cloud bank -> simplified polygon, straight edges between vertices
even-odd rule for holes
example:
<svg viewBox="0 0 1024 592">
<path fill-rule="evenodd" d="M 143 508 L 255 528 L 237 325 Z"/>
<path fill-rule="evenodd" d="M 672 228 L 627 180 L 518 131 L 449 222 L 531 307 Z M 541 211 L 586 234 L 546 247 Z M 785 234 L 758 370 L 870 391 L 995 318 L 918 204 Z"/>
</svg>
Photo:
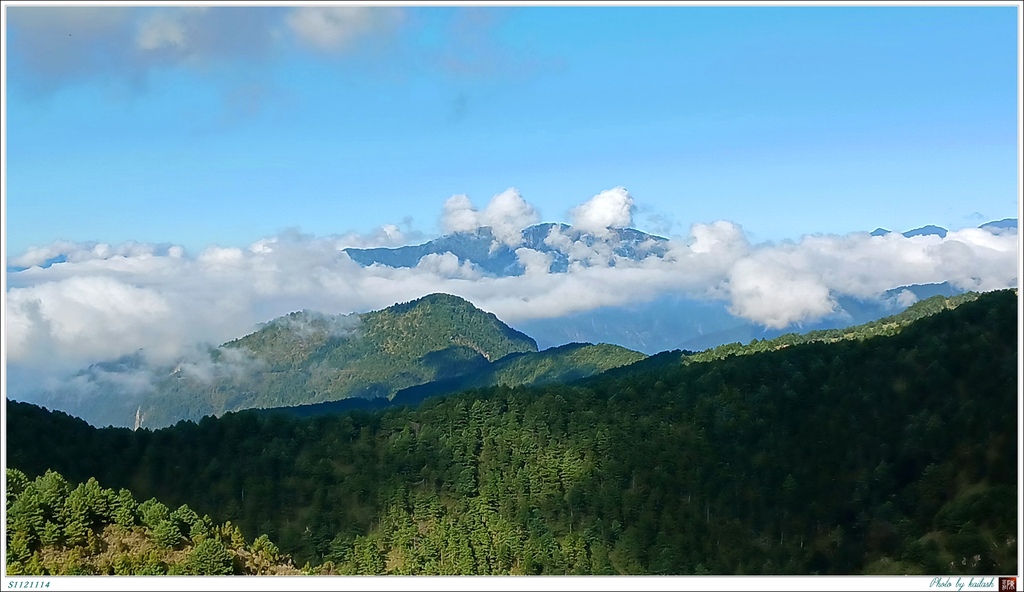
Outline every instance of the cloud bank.
<svg viewBox="0 0 1024 592">
<path fill-rule="evenodd" d="M 404 19 L 404 9 L 395 7 L 113 7 L 15 6 L 9 8 L 9 58 L 23 69 L 27 82 L 37 91 L 50 92 L 66 84 L 90 80 L 121 80 L 135 86 L 143 84 L 149 73 L 156 69 L 180 66 L 196 69 L 207 69 L 224 60 L 263 60 L 295 48 L 320 54 L 339 55 L 351 52 L 364 44 L 392 38 Z"/>
<path fill-rule="evenodd" d="M 470 231 L 489 225 L 496 239 L 512 248 L 526 272 L 519 276 L 498 277 L 451 253 L 425 255 L 414 267 L 359 266 L 343 248 L 401 244 L 418 235 L 389 226 L 367 236 L 318 237 L 291 231 L 257 241 L 245 248 L 212 246 L 193 256 L 176 246 L 129 243 L 121 245 L 57 243 L 32 249 L 10 259 L 7 279 L 7 362 L 23 368 L 73 369 L 142 349 L 150 356 L 171 361 L 194 343 L 221 343 L 254 330 L 261 323 L 296 310 L 314 310 L 333 315 L 370 311 L 439 291 L 459 295 L 509 322 L 556 317 L 597 308 L 652 300 L 665 294 L 723 301 L 735 315 L 775 329 L 817 320 L 836 311 L 838 297 L 872 298 L 901 285 L 949 282 L 958 288 L 981 291 L 1017 286 L 1018 235 L 1014 232 L 996 233 L 976 228 L 951 231 L 944 237 L 889 234 L 807 235 L 794 242 L 751 244 L 740 226 L 727 221 L 693 224 L 687 236 L 671 237 L 662 253 L 635 260 L 616 254 L 613 242 L 570 232 L 553 232 L 547 245 L 571 257 L 567 271 L 552 272 L 552 255 L 522 245 L 522 228 L 540 220 L 536 210 L 513 188 L 496 195 L 483 210 L 474 207 L 468 196 L 454 196 L 444 204 L 442 218 L 448 231 Z M 633 198 L 621 187 L 600 193 L 571 211 L 575 229 L 597 233 L 630 223 Z M 900 296 L 900 304 L 910 304 L 913 294 Z"/>
</svg>

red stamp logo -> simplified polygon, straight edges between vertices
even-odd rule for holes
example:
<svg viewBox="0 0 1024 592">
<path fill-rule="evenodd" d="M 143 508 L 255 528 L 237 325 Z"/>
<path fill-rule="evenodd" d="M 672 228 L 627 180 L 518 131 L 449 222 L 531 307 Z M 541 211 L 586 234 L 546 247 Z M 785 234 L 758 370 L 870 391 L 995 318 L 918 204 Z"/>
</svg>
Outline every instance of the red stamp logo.
<svg viewBox="0 0 1024 592">
<path fill-rule="evenodd" d="M 999 592 L 1016 592 L 1017 589 L 1016 584 L 1016 577 L 999 577 Z"/>
</svg>

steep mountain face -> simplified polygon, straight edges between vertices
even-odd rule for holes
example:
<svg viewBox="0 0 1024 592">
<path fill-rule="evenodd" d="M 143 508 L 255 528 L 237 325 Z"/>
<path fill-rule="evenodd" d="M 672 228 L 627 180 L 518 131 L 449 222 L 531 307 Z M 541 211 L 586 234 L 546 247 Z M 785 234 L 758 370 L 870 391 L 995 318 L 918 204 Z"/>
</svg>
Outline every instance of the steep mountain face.
<svg viewBox="0 0 1024 592">
<path fill-rule="evenodd" d="M 141 353 L 95 365 L 77 375 L 70 385 L 49 395 L 45 401 L 98 425 L 158 427 L 241 409 L 308 404 L 354 397 L 389 398 L 402 388 L 470 373 L 510 354 L 538 351 L 534 340 L 460 298 L 443 294 L 434 294 L 406 303 L 359 315 L 330 316 L 306 311 L 292 313 L 266 324 L 257 331 L 169 367 L 149 367 Z M 83 397 L 79 392 L 102 393 Z"/>
<path fill-rule="evenodd" d="M 564 248 L 564 244 L 581 242 L 588 247 L 603 243 L 609 246 L 608 255 L 637 260 L 650 256 L 664 256 L 667 248 L 667 239 L 629 228 L 609 229 L 609 236 L 598 237 L 576 230 L 565 224 L 547 223 L 532 226 L 522 230 L 522 243 L 513 248 L 497 239 L 490 228 L 484 227 L 474 232 L 461 232 L 447 235 L 420 245 L 395 248 L 344 249 L 354 261 L 364 266 L 378 264 L 393 267 L 415 267 L 425 255 L 451 253 L 463 261 L 469 261 L 485 272 L 503 277 L 521 275 L 525 270 L 516 253 L 517 248 L 531 249 L 551 256 L 550 272 L 566 272 L 572 254 Z"/>
</svg>

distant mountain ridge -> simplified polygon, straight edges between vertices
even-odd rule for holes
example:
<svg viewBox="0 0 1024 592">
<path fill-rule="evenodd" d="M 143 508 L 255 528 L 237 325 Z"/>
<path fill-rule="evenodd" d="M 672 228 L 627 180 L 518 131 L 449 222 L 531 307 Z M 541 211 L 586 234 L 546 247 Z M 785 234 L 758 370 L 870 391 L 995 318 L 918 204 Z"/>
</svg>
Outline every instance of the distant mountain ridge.
<svg viewBox="0 0 1024 592">
<path fill-rule="evenodd" d="M 520 248 L 530 249 L 552 256 L 550 271 L 554 273 L 566 272 L 571 257 L 557 246 L 558 238 L 565 237 L 571 242 L 582 242 L 590 248 L 600 241 L 612 246 L 611 254 L 633 260 L 640 260 L 648 256 L 663 256 L 667 251 L 668 239 L 630 228 L 610 228 L 608 236 L 600 237 L 574 229 L 568 225 L 557 223 L 544 223 L 528 227 L 522 231 L 522 242 L 512 247 L 498 239 L 490 227 L 482 227 L 473 232 L 457 232 L 418 245 L 393 248 L 345 248 L 345 253 L 362 266 L 377 264 L 393 267 L 415 267 L 424 256 L 451 253 L 463 261 L 469 261 L 485 272 L 503 277 L 521 275 L 526 270 L 515 253 Z"/>
<path fill-rule="evenodd" d="M 977 227 L 997 234 L 1009 230 L 1016 231 L 1018 227 L 1018 220 L 1015 218 L 1007 218 L 1002 220 L 987 222 Z M 927 225 L 922 227 L 906 231 L 900 234 L 908 238 L 918 236 L 926 236 L 933 235 L 945 238 L 949 231 L 942 227 L 934 225 Z M 869 234 L 873 236 L 883 236 L 891 233 L 892 231 L 882 228 L 877 228 Z"/>
<path fill-rule="evenodd" d="M 553 231 L 564 235 L 574 242 L 580 240 L 592 247 L 599 239 L 593 235 L 579 231 L 564 223 L 541 223 L 522 230 L 522 243 L 512 247 L 498 240 L 490 227 L 482 227 L 473 232 L 459 232 L 439 237 L 421 244 L 396 247 L 359 248 L 351 247 L 343 249 L 353 261 L 365 267 L 375 264 L 397 267 L 415 267 L 424 256 L 431 254 L 440 255 L 449 252 L 463 260 L 472 262 L 485 272 L 501 276 L 521 275 L 525 270 L 514 253 L 517 248 L 526 248 L 553 255 L 550 272 L 563 272 L 567 270 L 568 256 L 547 240 Z M 636 260 L 652 255 L 664 256 L 668 239 L 631 228 L 609 228 L 609 237 L 603 237 L 599 240 L 613 246 L 615 255 Z M 998 233 L 1019 228 L 1015 217 L 980 224 L 979 228 Z M 904 232 L 903 236 L 934 234 L 945 236 L 947 230 L 938 226 L 929 225 Z M 38 267 L 45 268 L 68 261 L 67 253 L 58 253 L 37 264 Z M 7 273 L 16 273 L 30 269 L 31 265 L 6 265 Z M 877 227 L 871 234 L 877 237 L 893 231 Z M 169 245 L 161 245 L 165 251 Z"/>
<path fill-rule="evenodd" d="M 532 336 L 543 349 L 574 342 L 612 343 L 651 355 L 664 350 L 679 349 L 699 350 L 731 342 L 776 337 L 791 329 L 773 330 L 732 315 L 726 303 L 665 294 L 648 302 L 598 308 L 554 318 L 530 319 L 516 323 L 516 327 Z M 473 233 L 455 233 L 416 246 L 370 249 L 346 249 L 352 259 L 362 265 L 386 265 L 394 267 L 415 267 L 423 256 L 450 253 L 463 262 L 470 262 L 484 272 L 502 277 L 521 274 L 523 269 L 513 249 L 497 242 L 492 231 L 485 227 Z M 963 292 L 947 283 L 895 287 L 877 299 L 859 299 L 842 296 L 836 298 L 840 310 L 815 322 L 801 324 L 800 330 L 822 330 L 845 327 L 877 319 L 905 308 L 907 301 L 896 298 L 905 290 L 913 294 L 912 302 L 938 294 L 950 296 Z M 636 261 L 650 256 L 661 257 L 667 252 L 667 239 L 632 229 L 613 229 L 614 233 L 601 239 L 618 256 Z M 588 240 L 582 233 L 574 234 L 568 225 L 547 223 L 531 226 L 523 231 L 523 246 L 554 256 L 549 272 L 557 273 L 566 271 L 569 257 L 544 241 L 553 231 Z M 1016 218 L 985 223 L 979 227 L 995 233 L 1016 231 Z M 933 224 L 902 232 L 905 237 L 932 235 L 944 237 L 948 231 Z M 890 234 L 888 230 L 880 228 L 870 233 L 875 236 Z M 595 237 L 589 237 L 590 244 L 595 243 Z"/>
<path fill-rule="evenodd" d="M 727 343 L 777 337 L 794 329 L 790 327 L 782 329 L 768 329 L 756 323 L 729 314 L 727 304 L 719 301 L 691 299 L 679 296 L 663 296 L 646 303 L 598 308 L 557 318 L 522 321 L 516 324 L 517 328 L 531 335 L 543 349 L 574 341 L 614 343 L 650 355 L 666 350 L 683 349 L 698 351 Z M 840 310 L 813 323 L 804 323 L 798 328 L 802 331 L 837 329 L 868 322 L 894 313 L 906 307 L 900 301 L 900 296 L 905 290 L 911 294 L 910 301 L 922 300 L 936 295 L 951 296 L 964 292 L 947 282 L 897 287 L 887 291 L 878 299 L 859 299 L 842 296 L 837 298 Z"/>
</svg>

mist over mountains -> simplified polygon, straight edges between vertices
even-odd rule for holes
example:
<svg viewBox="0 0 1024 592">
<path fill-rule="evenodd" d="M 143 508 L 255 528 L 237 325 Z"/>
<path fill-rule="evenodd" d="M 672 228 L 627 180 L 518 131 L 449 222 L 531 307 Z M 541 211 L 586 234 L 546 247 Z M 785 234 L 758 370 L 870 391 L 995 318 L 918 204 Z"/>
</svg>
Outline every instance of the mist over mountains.
<svg viewBox="0 0 1024 592">
<path fill-rule="evenodd" d="M 27 400 L 76 415 L 97 426 L 158 427 L 244 409 L 306 406 L 353 399 L 386 402 L 418 401 L 428 396 L 494 385 L 536 385 L 582 378 L 645 358 L 643 354 L 612 345 L 576 344 L 539 352 L 534 340 L 457 296 L 434 294 L 362 315 L 328 315 L 312 311 L 297 311 L 267 322 L 256 331 L 215 347 L 197 347 L 188 354 L 166 365 L 150 360 L 143 351 L 88 366 L 53 388 L 27 392 Z"/>
<path fill-rule="evenodd" d="M 521 248 L 539 253 L 550 273 L 566 273 L 571 264 L 592 265 L 602 263 L 613 265 L 616 259 L 640 261 L 649 256 L 664 257 L 668 251 L 668 239 L 629 228 L 609 228 L 603 236 L 573 228 L 567 224 L 545 223 L 523 228 L 521 242 L 514 248 L 498 240 L 492 227 L 482 227 L 470 232 L 458 232 L 415 246 L 370 249 L 346 248 L 345 252 L 355 261 L 364 266 L 375 264 L 408 268 L 417 267 L 425 256 L 443 256 L 448 253 L 456 256 L 460 262 L 470 262 L 484 272 L 498 276 L 515 276 L 524 274 L 531 259 L 521 259 Z"/>
<path fill-rule="evenodd" d="M 902 233 L 860 232 L 843 235 L 805 235 L 798 240 L 752 244 L 740 226 L 728 221 L 692 224 L 687 237 L 660 237 L 633 228 L 633 199 L 621 186 L 594 196 L 570 212 L 571 224 L 540 223 L 539 213 L 513 189 L 495 196 L 487 206 L 479 209 L 463 195 L 447 200 L 441 220 L 447 235 L 417 245 L 394 226 L 365 238 L 352 235 L 317 237 L 290 230 L 255 242 L 246 248 L 212 246 L 193 256 L 177 245 L 128 242 L 121 245 L 56 242 L 8 260 L 7 325 L 7 385 L 11 397 L 26 400 L 39 389 L 89 397 L 94 385 L 114 381 L 116 388 L 144 392 L 153 382 L 131 368 L 99 375 L 110 360 L 130 360 L 140 351 L 148 368 L 182 365 L 181 372 L 223 381 L 237 364 L 209 367 L 211 350 L 258 329 L 263 323 L 300 311 L 330 319 L 376 311 L 434 293 L 454 294 L 529 336 L 541 350 L 576 342 L 611 344 L 648 355 L 671 349 L 699 349 L 797 331 L 843 327 L 895 313 L 926 296 L 1016 287 L 1018 239 L 1015 219 L 942 233 L 927 227 Z M 91 366 L 103 380 L 84 379 L 80 371 Z M 295 323 L 315 323 L 313 315 L 293 318 Z M 212 412 L 204 402 L 188 413 Z"/>
<path fill-rule="evenodd" d="M 516 326 L 536 339 L 540 347 L 547 348 L 573 342 L 612 343 L 651 355 L 669 349 L 702 349 L 733 341 L 745 342 L 757 338 L 771 338 L 782 334 L 791 328 L 770 328 L 736 317 L 725 303 L 705 298 L 689 298 L 678 295 L 663 295 L 650 300 L 618 306 L 606 306 L 553 318 L 530 319 L 519 322 Z M 563 224 L 543 223 L 523 229 L 521 247 L 543 255 L 551 273 L 566 273 L 570 265 L 614 265 L 615 260 L 642 261 L 648 257 L 663 259 L 669 254 L 670 240 L 630 228 L 611 228 L 599 237 Z M 419 245 L 394 248 L 346 248 L 346 253 L 363 266 L 380 265 L 399 268 L 415 268 L 426 257 L 455 256 L 461 264 L 469 263 L 487 273 L 502 277 L 523 275 L 527 269 L 513 248 L 497 240 L 491 227 L 483 227 L 470 232 L 457 232 Z M 796 328 L 807 331 L 845 327 L 866 322 L 900 311 L 916 301 L 936 295 L 950 296 L 966 291 L 948 282 L 892 287 L 879 296 L 864 298 L 838 296 L 833 312 L 815 321 L 797 324 Z M 935 236 L 944 239 L 949 231 L 934 224 L 902 232 L 902 237 Z M 985 223 L 978 228 L 997 234 L 1017 231 L 1016 218 Z M 581 253 L 594 253 L 595 247 L 604 247 L 599 257 L 573 257 Z M 884 236 L 892 232 L 878 227 L 870 236 Z M 558 248 L 566 244 L 580 244 L 576 251 Z"/>
</svg>

